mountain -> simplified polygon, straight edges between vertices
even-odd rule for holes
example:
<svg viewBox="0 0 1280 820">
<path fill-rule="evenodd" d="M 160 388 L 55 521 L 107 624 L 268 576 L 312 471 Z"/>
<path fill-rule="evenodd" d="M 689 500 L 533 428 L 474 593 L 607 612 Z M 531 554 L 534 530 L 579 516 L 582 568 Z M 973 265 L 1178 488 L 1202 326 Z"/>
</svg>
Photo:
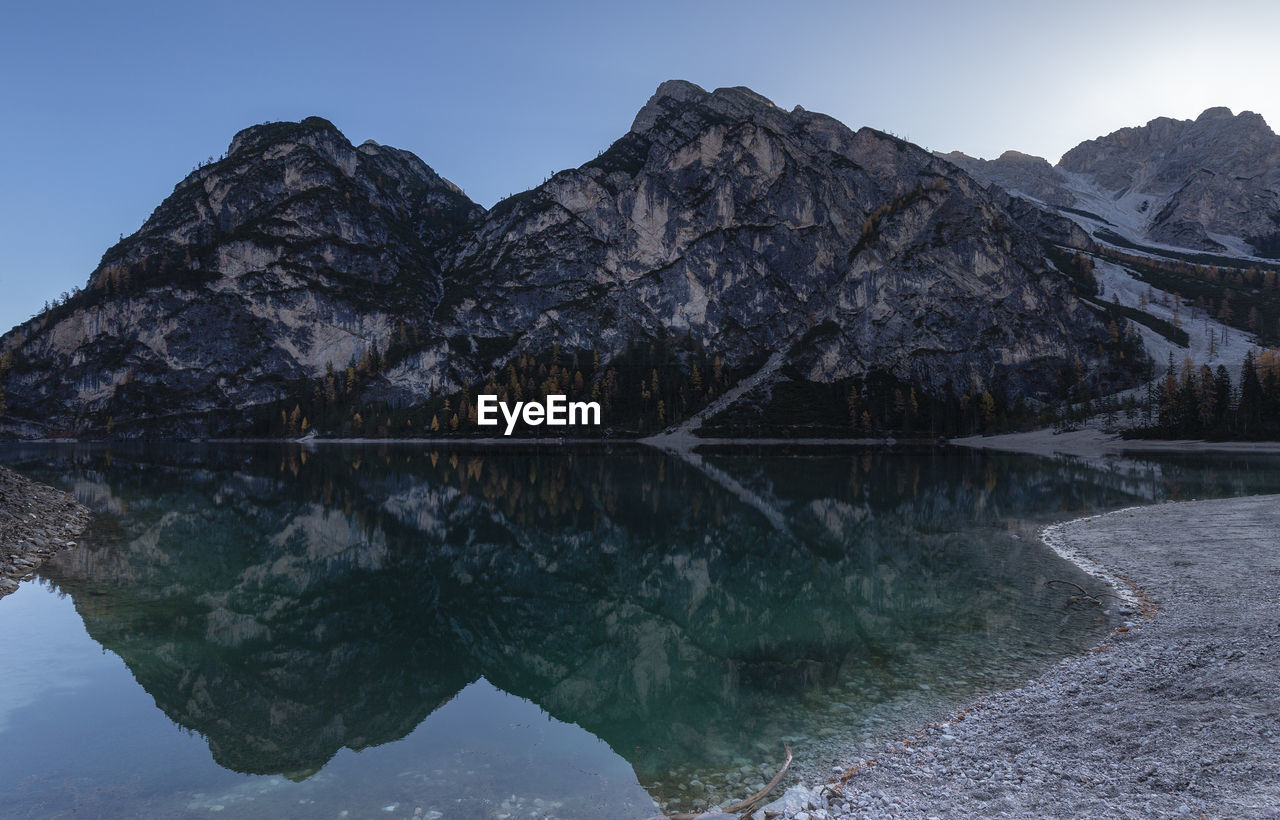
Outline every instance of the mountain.
<svg viewBox="0 0 1280 820">
<path fill-rule="evenodd" d="M 867 128 L 854 132 L 829 117 L 804 111 L 785 112 L 747 89 L 703 90 L 688 83 L 665 83 L 636 117 L 630 132 L 592 163 L 559 174 L 532 192 L 497 206 L 457 259 L 456 271 L 471 273 L 476 294 L 455 314 L 460 329 L 501 334 L 519 327 L 525 341 L 546 347 L 557 336 L 566 346 L 602 345 L 615 356 L 634 338 L 677 332 L 722 358 L 728 368 L 748 368 L 780 350 L 802 379 L 827 383 L 880 368 L 935 390 L 949 378 L 962 387 L 1006 378 L 1024 390 L 1041 389 L 1042 365 L 1068 357 L 1100 328 L 1046 262 L 1040 244 L 967 177 L 910 144 Z"/>
<path fill-rule="evenodd" d="M 277 123 L 249 128 L 236 135 L 225 157 L 188 175 L 137 232 L 106 252 L 83 292 L 7 334 L 2 348 L 17 354 L 4 386 L 12 414 L 73 429 L 101 424 L 104 413 L 153 420 L 223 409 L 238 409 L 278 398 L 289 380 L 312 375 L 330 361 L 344 362 L 390 334 L 396 322 L 425 313 L 439 297 L 445 281 L 436 253 L 452 236 L 476 223 L 484 211 L 410 153 L 369 143 L 354 148 L 327 120 L 312 117 L 299 123 Z"/>
<path fill-rule="evenodd" d="M 1055 167 L 1042 159 L 1010 151 L 991 161 L 976 159 L 957 152 L 941 155 L 980 179 L 1053 206 L 1068 208 L 1132 242 L 1145 242 L 1218 253 L 1280 257 L 1280 139 L 1259 114 L 1246 111 L 1234 116 L 1228 108 L 1209 108 L 1194 120 L 1154 119 L 1142 127 L 1125 128 L 1080 144 L 1066 153 Z"/>
<path fill-rule="evenodd" d="M 661 85 L 625 134 L 597 158 L 484 211 L 410 153 L 367 143 L 356 148 L 321 118 L 253 127 L 236 136 L 225 158 L 191 173 L 138 232 L 108 251 L 84 290 L 3 337 L 8 432 L 155 435 L 293 434 L 305 427 L 344 433 L 474 432 L 472 394 L 479 389 L 526 396 L 560 390 L 601 397 L 614 433 L 651 433 L 702 412 L 728 430 L 839 429 L 868 401 L 877 430 L 911 423 L 916 402 L 937 407 L 993 394 L 1000 413 L 1025 398 L 1041 403 L 1077 381 L 1100 386 L 1131 382 L 1136 358 L 1107 326 L 1108 317 L 1050 256 L 1020 207 L 947 161 L 892 136 L 796 108 L 788 113 L 746 88 L 704 89 L 676 80 Z"/>
</svg>

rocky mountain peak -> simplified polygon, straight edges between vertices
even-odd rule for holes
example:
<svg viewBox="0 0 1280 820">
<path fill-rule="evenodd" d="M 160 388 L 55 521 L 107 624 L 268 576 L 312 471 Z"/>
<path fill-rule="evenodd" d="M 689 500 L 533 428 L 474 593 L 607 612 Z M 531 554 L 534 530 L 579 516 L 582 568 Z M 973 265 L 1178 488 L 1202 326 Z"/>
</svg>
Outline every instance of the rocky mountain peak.
<svg viewBox="0 0 1280 820">
<path fill-rule="evenodd" d="M 354 146 L 338 128 L 325 118 L 312 116 L 297 122 L 288 121 L 272 122 L 246 128 L 236 134 L 230 145 L 224 163 L 242 163 L 241 167 L 252 169 L 279 164 L 283 158 L 285 165 L 297 168 L 317 161 L 353 179 L 363 168 L 366 173 L 375 168 L 388 175 L 414 181 L 461 196 L 461 188 L 437 174 L 424 162 L 411 152 L 367 140 L 358 147 Z M 209 174 L 196 174 L 202 179 Z M 225 170 L 225 166 L 211 171 Z"/>
<path fill-rule="evenodd" d="M 682 80 L 669 80 L 662 83 L 648 101 L 637 114 L 630 129 L 630 133 L 642 133 L 651 129 L 660 118 L 671 114 L 683 106 L 704 99 L 709 93 L 694 83 Z"/>
<path fill-rule="evenodd" d="M 634 134 L 654 137 L 655 132 L 668 132 L 678 136 L 689 136 L 705 127 L 708 123 L 755 120 L 762 117 L 773 118 L 775 122 L 782 122 L 788 115 L 767 98 L 745 87 L 727 87 L 708 92 L 695 84 L 679 80 L 671 80 L 661 84 L 649 101 L 637 114 L 629 131 Z"/>
<path fill-rule="evenodd" d="M 1007 150 L 999 156 L 998 160 L 1010 163 L 1023 163 L 1036 166 L 1049 166 L 1047 160 L 1041 157 L 1028 154 L 1014 150 Z"/>
<path fill-rule="evenodd" d="M 310 116 L 298 122 L 284 121 L 263 123 L 243 129 L 234 136 L 227 151 L 228 156 L 285 142 L 308 142 L 314 145 L 322 141 L 347 141 L 341 132 L 327 119 L 317 116 Z"/>
<path fill-rule="evenodd" d="M 1152 242 L 1218 253 L 1276 255 L 1280 252 L 1280 140 L 1259 114 L 1247 110 L 1235 115 L 1228 107 L 1210 107 L 1192 121 L 1158 117 L 1141 126 L 1123 128 L 1081 143 L 1065 153 L 1055 167 L 1038 158 L 1010 151 L 993 160 L 975 159 L 959 152 L 938 155 L 981 180 L 1050 205 L 1101 216 L 1108 230 L 1118 230 L 1134 242 Z"/>
<path fill-rule="evenodd" d="M 1261 114 L 1251 111 L 1245 110 L 1236 115 L 1236 121 L 1245 123 L 1255 128 L 1261 128 L 1274 134 L 1274 132 L 1267 123 L 1265 119 Z"/>
<path fill-rule="evenodd" d="M 246 128 L 235 135 L 225 157 L 197 169 L 176 185 L 173 193 L 160 204 L 138 232 L 107 252 L 103 264 L 118 264 L 136 257 L 154 256 L 165 245 L 182 247 L 190 257 L 193 247 L 221 243 L 246 233 L 281 236 L 305 224 L 312 233 L 320 223 L 347 242 L 361 242 L 342 215 L 355 206 L 364 218 L 404 223 L 393 230 L 414 232 L 432 245 L 449 237 L 484 212 L 455 185 L 434 172 L 426 163 L 410 152 L 368 141 L 357 148 L 328 120 L 313 116 L 297 122 L 273 122 Z"/>
<path fill-rule="evenodd" d="M 1235 116 L 1229 107 L 1222 106 L 1206 108 L 1196 119 L 1195 122 L 1200 123 L 1215 120 L 1226 120 L 1231 119 Z"/>
<path fill-rule="evenodd" d="M 1165 117 L 1154 118 L 1144 126 L 1124 128 L 1082 143 L 1064 154 L 1057 166 L 1063 170 L 1100 175 L 1100 182 L 1108 187 L 1119 188 L 1134 181 L 1134 173 L 1140 168 L 1170 157 L 1189 157 L 1200 167 L 1218 173 L 1225 164 L 1223 155 L 1235 154 L 1243 142 L 1251 149 L 1260 148 L 1268 155 L 1277 149 L 1264 143 L 1278 139 L 1261 116 L 1249 110 L 1235 116 L 1228 107 L 1211 107 L 1192 120 L 1177 120 Z M 1265 168 L 1266 157 L 1249 156 L 1247 160 Z"/>
</svg>

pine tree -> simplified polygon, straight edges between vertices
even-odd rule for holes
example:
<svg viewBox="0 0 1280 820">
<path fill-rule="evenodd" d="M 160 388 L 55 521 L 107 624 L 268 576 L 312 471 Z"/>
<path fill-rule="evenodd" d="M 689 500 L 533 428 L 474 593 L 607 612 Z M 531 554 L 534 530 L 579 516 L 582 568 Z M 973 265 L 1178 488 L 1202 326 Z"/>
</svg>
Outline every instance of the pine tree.
<svg viewBox="0 0 1280 820">
<path fill-rule="evenodd" d="M 1214 388 L 1214 380 L 1211 368 L 1206 364 L 1201 366 L 1196 387 L 1199 406 L 1199 421 L 1202 428 L 1207 431 L 1214 428 L 1217 417 L 1217 409 L 1216 404 L 1217 394 Z"/>
<path fill-rule="evenodd" d="M 1261 413 L 1263 424 L 1262 434 L 1270 438 L 1280 437 L 1280 351 L 1274 350 L 1263 351 L 1258 360 L 1258 368 L 1261 374 L 1262 392 L 1262 402 Z"/>
<path fill-rule="evenodd" d="M 1238 419 L 1242 432 L 1248 435 L 1257 432 L 1261 422 L 1262 398 L 1262 387 L 1259 379 L 1253 350 L 1251 348 L 1246 354 L 1242 365 L 1240 395 L 1240 399 L 1238 411 Z"/>
<path fill-rule="evenodd" d="M 1215 397 L 1214 402 L 1215 407 L 1214 430 L 1223 431 L 1226 425 L 1226 417 L 1230 408 L 1232 393 L 1230 375 L 1225 365 L 1219 365 L 1215 372 L 1213 388 Z"/>
<path fill-rule="evenodd" d="M 1172 355 L 1170 351 L 1166 374 L 1161 384 L 1160 394 L 1159 419 L 1161 426 L 1170 429 L 1177 427 L 1178 417 L 1179 387 Z"/>
</svg>

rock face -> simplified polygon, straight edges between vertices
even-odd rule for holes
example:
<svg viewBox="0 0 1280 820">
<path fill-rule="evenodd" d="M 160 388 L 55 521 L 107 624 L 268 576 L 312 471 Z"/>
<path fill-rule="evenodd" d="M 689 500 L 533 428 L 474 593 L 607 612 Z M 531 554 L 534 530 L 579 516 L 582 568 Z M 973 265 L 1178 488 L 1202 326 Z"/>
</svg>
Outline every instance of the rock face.
<svg viewBox="0 0 1280 820">
<path fill-rule="evenodd" d="M 321 374 L 329 362 L 339 367 L 377 342 L 385 347 L 398 322 L 422 321 L 440 298 L 445 278 L 436 254 L 453 236 L 477 222 L 484 211 L 410 153 L 368 142 L 356 148 L 326 120 L 312 117 L 299 123 L 278 123 L 248 128 L 235 136 L 225 157 L 188 175 L 136 233 L 108 250 L 83 291 L 69 301 L 7 334 L 0 349 L 16 353 L 4 387 L 11 413 L 69 431 L 135 417 L 167 420 L 170 432 L 200 432 L 208 428 L 208 411 L 236 410 L 281 397 L 289 381 Z"/>
<path fill-rule="evenodd" d="M 0 349 L 14 355 L 5 383 L 12 429 L 87 432 L 124 421 L 140 432 L 232 433 L 246 409 L 290 398 L 331 365 L 340 370 L 368 350 L 397 344 L 397 355 L 364 396 L 406 405 L 482 383 L 518 355 L 551 349 L 591 350 L 607 363 L 635 346 L 661 341 L 720 358 L 734 374 L 749 374 L 774 353 L 792 378 L 825 384 L 879 370 L 923 388 L 1000 389 L 1022 396 L 1044 392 L 1065 362 L 1096 371 L 1107 331 L 1044 256 L 1043 245 L 967 173 L 909 143 L 798 108 L 788 113 L 746 88 L 704 90 L 687 82 L 663 83 L 625 135 L 600 157 L 485 211 L 411 155 L 370 143 L 354 148 L 323 119 L 259 126 L 236 135 L 226 158 L 189 175 L 136 234 L 108 251 L 83 294 L 7 334 Z"/>
<path fill-rule="evenodd" d="M 798 109 L 787 113 L 745 88 L 707 92 L 688 83 L 665 83 L 637 116 L 630 132 L 592 163 L 558 174 L 540 188 L 497 206 L 456 258 L 455 270 L 470 275 L 476 296 L 462 304 L 455 318 L 459 330 L 500 335 L 517 328 L 534 344 L 603 345 L 613 354 L 638 336 L 685 334 L 733 366 L 745 366 L 779 350 L 806 354 L 806 377 L 825 382 L 881 367 L 936 388 L 946 380 L 990 379 L 999 370 L 1030 383 L 1039 365 L 1059 359 L 1097 329 L 1045 261 L 1037 240 L 1022 231 L 972 180 L 915 146 L 866 128 L 855 133 L 831 118 Z"/>
<path fill-rule="evenodd" d="M 1099 215 L 1133 239 L 1207 251 L 1280 256 L 1280 139 L 1258 114 L 1246 111 L 1234 116 L 1228 108 L 1210 108 L 1193 121 L 1158 118 L 1140 127 L 1126 128 L 1083 143 L 1068 151 L 1054 168 L 1039 158 L 1008 152 L 995 161 L 976 160 L 959 153 L 942 155 L 978 178 L 1056 206 L 1073 206 Z"/>
</svg>

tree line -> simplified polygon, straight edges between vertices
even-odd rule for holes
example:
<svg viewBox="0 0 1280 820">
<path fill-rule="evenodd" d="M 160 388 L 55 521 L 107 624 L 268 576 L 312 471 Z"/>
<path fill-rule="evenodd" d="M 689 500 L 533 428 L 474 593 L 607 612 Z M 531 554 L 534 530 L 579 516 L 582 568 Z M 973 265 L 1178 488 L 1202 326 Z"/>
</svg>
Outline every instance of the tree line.
<svg viewBox="0 0 1280 820">
<path fill-rule="evenodd" d="M 1257 440 L 1280 438 L 1280 351 L 1266 350 L 1256 354 L 1252 349 L 1244 357 L 1238 382 L 1233 384 L 1228 368 L 1220 364 L 1215 370 L 1207 365 L 1195 366 L 1188 357 L 1178 368 L 1171 357 L 1163 379 L 1148 384 L 1145 399 L 1138 408 L 1138 424 L 1123 430 L 1125 438 L 1179 439 L 1190 438 Z"/>
<path fill-rule="evenodd" d="M 489 393 L 510 404 L 520 401 L 544 401 L 548 395 L 565 395 L 569 401 L 596 401 L 602 406 L 602 427 L 574 427 L 574 437 L 653 434 L 696 413 L 726 390 L 738 374 L 726 370 L 719 355 L 710 356 L 695 345 L 659 340 L 634 345 L 602 366 L 598 350 L 564 351 L 557 343 L 539 353 L 520 352 L 509 357 L 505 365 L 487 375 L 483 381 L 423 401 L 370 400 L 369 395 L 387 394 L 385 375 L 413 346 L 413 330 L 398 330 L 385 354 L 375 344 L 341 369 L 329 364 L 324 375 L 310 383 L 297 385 L 290 398 L 255 409 L 248 435 L 275 438 L 296 438 L 313 432 L 340 437 L 469 438 L 494 436 L 493 427 L 479 427 L 476 396 Z M 534 428 L 520 432 L 531 435 L 558 433 Z"/>
<path fill-rule="evenodd" d="M 1142 281 L 1173 295 L 1173 307 L 1185 302 L 1191 304 L 1227 325 L 1256 334 L 1267 344 L 1280 341 L 1280 270 L 1266 265 L 1243 267 L 1201 264 L 1186 260 L 1166 259 L 1124 252 L 1111 248 L 1104 248 L 1100 251 L 1103 256 L 1124 266 Z"/>
</svg>

